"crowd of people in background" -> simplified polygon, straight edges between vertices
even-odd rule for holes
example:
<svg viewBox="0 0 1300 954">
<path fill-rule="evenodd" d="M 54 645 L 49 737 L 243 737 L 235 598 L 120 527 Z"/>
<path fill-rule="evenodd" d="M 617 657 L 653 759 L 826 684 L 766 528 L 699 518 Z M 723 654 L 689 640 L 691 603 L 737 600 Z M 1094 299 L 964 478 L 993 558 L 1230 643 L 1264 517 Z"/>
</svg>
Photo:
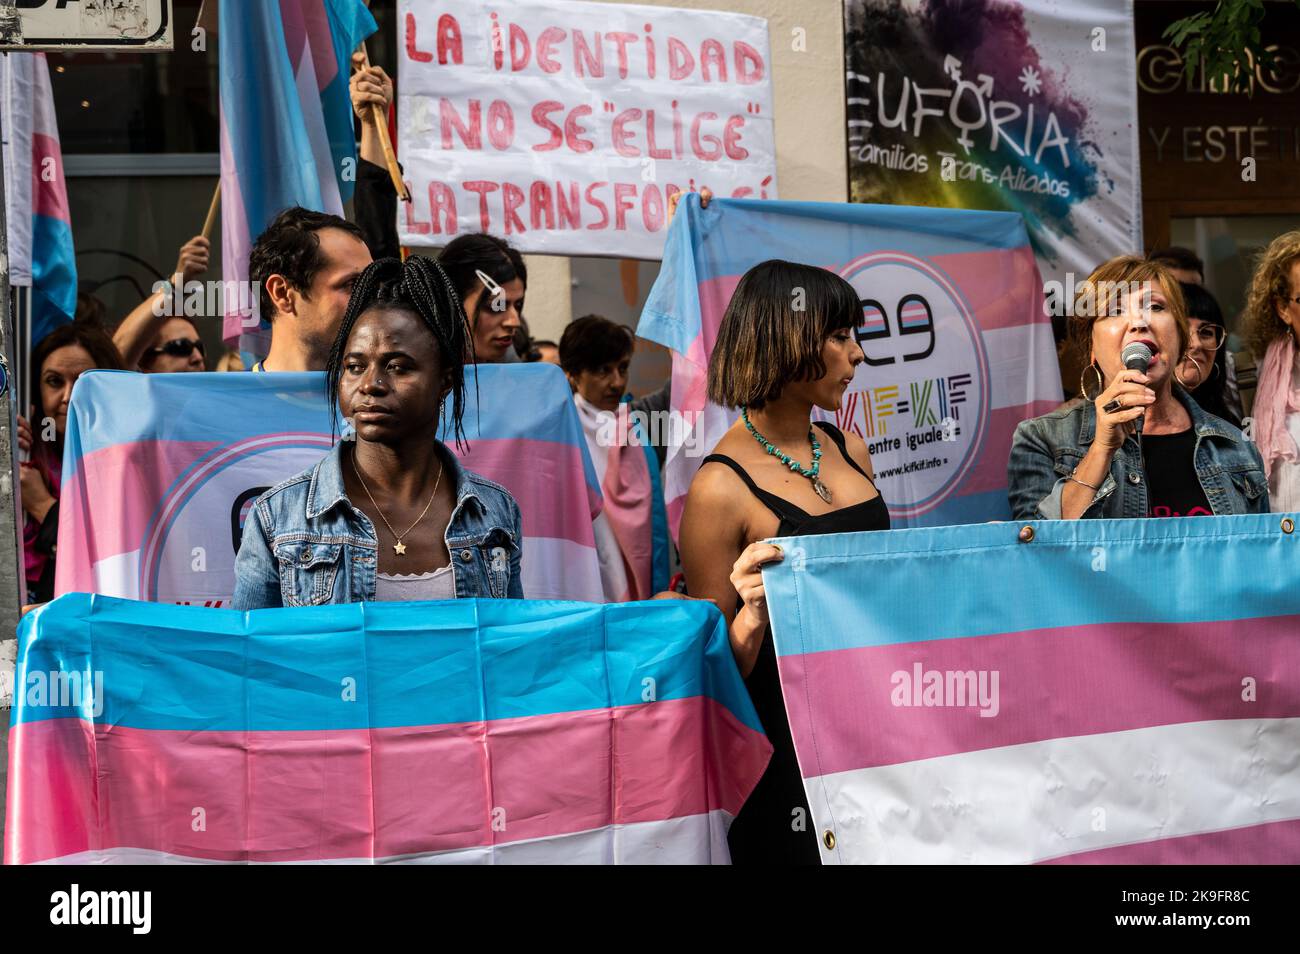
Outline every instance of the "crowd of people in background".
<svg viewBox="0 0 1300 954">
<path fill-rule="evenodd" d="M 522 514 L 508 490 L 464 468 L 435 435 L 446 408 L 458 441 L 470 365 L 532 361 L 557 364 L 569 383 L 607 505 L 594 526 L 606 599 L 618 600 L 683 594 L 658 591 L 645 525 L 650 473 L 663 464 L 663 447 L 636 454 L 647 441 L 606 441 L 597 437 L 606 415 L 668 407 L 669 386 L 635 399 L 626 394 L 635 339 L 631 330 L 596 314 L 575 319 L 558 342 L 531 339 L 524 315 L 529 276 L 522 255 L 505 240 L 489 234 L 461 235 L 434 257 L 401 257 L 395 228 L 397 200 L 367 105 L 392 101 L 392 82 L 372 66 L 354 74 L 351 91 L 362 129 L 354 221 L 303 208 L 284 209 L 255 241 L 248 269 L 271 333 L 269 351 L 250 372 L 324 371 L 332 407 L 353 424 L 355 440 L 340 442 L 319 463 L 259 496 L 248 516 L 237 561 L 236 609 L 390 599 L 521 598 Z M 1102 262 L 1081 287 L 1124 282 L 1131 292 L 1073 315 L 1061 338 L 1070 400 L 1053 412 L 1019 424 L 1008 463 L 1010 508 L 1016 520 L 1252 514 L 1300 508 L 1300 231 L 1277 237 L 1259 258 L 1244 315 L 1249 352 L 1234 356 L 1224 316 L 1193 253 L 1174 248 Z M 685 594 L 717 603 L 726 620 L 733 653 L 777 753 L 731 832 L 735 860 L 817 860 L 815 835 L 791 829 L 790 806 L 805 805 L 770 638 L 761 568 L 784 555 L 770 540 L 790 535 L 887 529 L 891 522 L 863 439 L 813 419 L 815 408 L 835 412 L 865 356 L 853 332 L 862 319 L 857 293 L 844 280 L 819 267 L 769 260 L 747 271 L 730 299 L 709 364 L 708 397 L 740 415 L 701 466 L 687 497 L 679 539 Z M 128 369 L 149 373 L 209 370 L 209 359 L 195 321 L 159 309 L 158 291 L 108 331 L 88 318 L 63 326 L 43 340 L 31 359 L 34 405 L 19 427 L 25 571 L 31 603 L 52 598 L 62 454 L 70 395 L 78 376 L 92 369 Z M 190 281 L 208 269 L 210 244 L 199 235 L 183 245 L 173 274 Z M 1152 352 L 1145 372 L 1125 367 L 1123 349 L 1138 341 Z M 211 369 L 242 370 L 239 355 L 228 352 Z M 790 290 L 804 288 L 807 307 L 793 309 Z"/>
</svg>

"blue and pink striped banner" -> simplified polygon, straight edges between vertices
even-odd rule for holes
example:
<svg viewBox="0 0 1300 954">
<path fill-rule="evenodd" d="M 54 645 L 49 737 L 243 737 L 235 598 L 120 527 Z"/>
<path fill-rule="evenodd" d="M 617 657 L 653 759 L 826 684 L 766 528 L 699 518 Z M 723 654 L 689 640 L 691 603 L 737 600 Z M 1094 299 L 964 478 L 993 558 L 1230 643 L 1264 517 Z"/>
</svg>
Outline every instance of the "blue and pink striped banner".
<svg viewBox="0 0 1300 954">
<path fill-rule="evenodd" d="M 10 283 L 32 289 L 30 340 L 33 346 L 59 325 L 71 320 L 76 310 L 77 276 L 67 188 L 48 66 L 45 53 L 17 53 L 4 55 L 3 123 L 5 139 L 5 185 Z"/>
<path fill-rule="evenodd" d="M 316 464 L 333 445 L 322 374 L 140 374 L 128 372 L 90 372 L 77 381 L 68 413 L 55 593 L 90 592 L 160 602 L 226 606 L 234 589 L 234 566 L 243 520 L 260 492 Z M 592 520 L 601 507 L 600 490 L 566 379 L 557 367 L 542 364 L 486 365 L 467 373 L 464 425 L 469 447 L 461 463 L 512 491 L 521 509 L 524 538 L 522 565 L 524 593 L 531 599 L 603 599 Z M 456 451 L 444 427 L 443 440 Z"/>
<path fill-rule="evenodd" d="M 10 755 L 5 861 L 83 863 L 423 862 L 434 863 L 726 863 L 726 829 L 766 766 L 771 751 L 732 659 L 725 623 L 712 604 L 683 600 L 612 605 L 500 600 L 357 604 L 241 613 L 69 594 L 29 614 L 21 623 Z"/>
<path fill-rule="evenodd" d="M 1007 517 L 1006 465 L 1015 425 L 1060 405 L 1062 392 L 1050 321 L 1043 308 L 1043 289 L 1022 218 L 1012 213 L 853 204 L 715 199 L 703 210 L 696 195 L 686 196 L 669 230 L 662 267 L 639 322 L 638 334 L 673 350 L 672 407 L 683 419 L 685 437 L 668 451 L 663 488 L 674 536 L 693 474 L 737 415 L 706 401 L 707 366 L 726 307 L 742 275 L 755 264 L 774 258 L 823 267 L 847 279 L 860 295 L 862 313 L 856 334 L 866 356 L 838 411 L 818 414 L 866 440 L 894 527 L 966 523 Z M 790 306 L 798 307 L 798 289 L 790 289 Z"/>
<path fill-rule="evenodd" d="M 785 560 L 764 570 L 785 704 L 826 863 L 1297 863 L 1300 857 L 1300 543 L 1275 514 L 1191 519 L 1039 522 L 1029 543 L 1012 523 L 782 539 Z"/>
<path fill-rule="evenodd" d="M 350 198 L 356 175 L 356 157 L 348 83 L 351 53 L 377 26 L 362 0 L 271 0 L 257 3 L 221 3 L 219 11 L 222 222 L 222 257 L 226 293 L 224 337 L 229 344 L 240 340 L 242 350 L 264 356 L 269 346 L 269 324 L 250 321 L 250 306 L 258 296 L 231 292 L 246 287 L 249 255 L 253 241 L 281 210 L 293 206 L 342 215 L 344 203 Z"/>
</svg>

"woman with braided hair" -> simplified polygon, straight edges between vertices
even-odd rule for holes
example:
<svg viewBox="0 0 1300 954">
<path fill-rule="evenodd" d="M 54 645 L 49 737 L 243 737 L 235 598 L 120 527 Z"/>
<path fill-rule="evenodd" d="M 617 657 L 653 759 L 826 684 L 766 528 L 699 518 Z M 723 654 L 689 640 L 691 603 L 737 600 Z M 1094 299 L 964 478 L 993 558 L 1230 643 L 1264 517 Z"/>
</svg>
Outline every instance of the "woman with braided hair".
<svg viewBox="0 0 1300 954">
<path fill-rule="evenodd" d="M 464 366 L 472 357 L 470 327 L 451 279 L 437 263 L 414 255 L 405 261 L 383 258 L 367 267 L 355 284 L 326 368 L 327 398 L 354 427 L 317 465 L 260 495 L 248 517 L 236 563 L 235 609 L 328 604 L 370 600 L 413 600 L 480 597 L 523 598 L 520 574 L 521 522 L 518 506 L 506 489 L 459 466 L 456 458 L 435 436 L 447 402 L 457 446 L 463 446 Z"/>
</svg>

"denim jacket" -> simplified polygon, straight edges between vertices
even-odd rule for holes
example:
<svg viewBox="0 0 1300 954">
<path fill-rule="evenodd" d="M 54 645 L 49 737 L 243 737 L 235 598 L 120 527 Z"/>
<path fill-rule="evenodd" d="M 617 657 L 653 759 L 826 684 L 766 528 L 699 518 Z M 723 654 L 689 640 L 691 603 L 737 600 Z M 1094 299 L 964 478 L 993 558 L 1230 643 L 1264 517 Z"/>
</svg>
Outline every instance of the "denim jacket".
<svg viewBox="0 0 1300 954">
<path fill-rule="evenodd" d="M 302 606 L 375 600 L 378 546 L 374 524 L 347 499 L 341 473 L 341 441 L 316 466 L 275 486 L 258 497 L 246 521 L 235 566 L 236 582 L 233 609 L 242 610 L 282 606 Z M 520 510 L 510 493 L 499 485 L 460 467 L 455 457 L 442 446 L 438 447 L 456 480 L 456 502 L 444 539 L 455 570 L 456 597 L 524 598 L 520 574 L 522 543 Z"/>
<path fill-rule="evenodd" d="M 1079 399 L 1042 416 L 1022 422 L 1014 434 L 1008 466 L 1009 494 L 1013 519 L 1061 519 L 1061 495 L 1068 478 L 1084 457 L 1094 437 L 1096 411 L 1093 403 Z M 1194 463 L 1197 476 L 1214 515 L 1227 515 L 1269 512 L 1267 483 L 1259 450 L 1235 426 L 1202 410 L 1186 393 L 1176 387 L 1173 394 L 1188 410 L 1196 436 Z M 1146 481 L 1138 441 L 1130 435 L 1113 456 L 1109 471 L 1082 518 L 1125 518 L 1146 517 L 1149 510 Z"/>
</svg>

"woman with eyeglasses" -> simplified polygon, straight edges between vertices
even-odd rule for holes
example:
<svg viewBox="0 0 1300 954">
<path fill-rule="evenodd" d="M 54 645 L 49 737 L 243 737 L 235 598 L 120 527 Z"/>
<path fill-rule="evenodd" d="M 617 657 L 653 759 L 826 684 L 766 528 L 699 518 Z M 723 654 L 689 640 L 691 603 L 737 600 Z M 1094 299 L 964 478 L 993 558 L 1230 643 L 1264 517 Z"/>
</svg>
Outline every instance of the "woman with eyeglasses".
<svg viewBox="0 0 1300 954">
<path fill-rule="evenodd" d="M 1248 292 L 1246 319 L 1251 347 L 1260 363 L 1257 388 L 1253 408 L 1253 436 L 1263 457 L 1273 509 L 1279 511 L 1300 511 L 1300 348 L 1296 347 L 1300 331 L 1300 231 L 1292 231 L 1276 237 L 1260 256 Z"/>
<path fill-rule="evenodd" d="M 1227 404 L 1226 327 L 1221 310 L 1214 296 L 1200 285 L 1179 282 L 1186 305 L 1189 328 L 1189 341 L 1187 353 L 1175 372 L 1177 381 L 1204 411 L 1240 426 L 1240 419 Z"/>
</svg>

